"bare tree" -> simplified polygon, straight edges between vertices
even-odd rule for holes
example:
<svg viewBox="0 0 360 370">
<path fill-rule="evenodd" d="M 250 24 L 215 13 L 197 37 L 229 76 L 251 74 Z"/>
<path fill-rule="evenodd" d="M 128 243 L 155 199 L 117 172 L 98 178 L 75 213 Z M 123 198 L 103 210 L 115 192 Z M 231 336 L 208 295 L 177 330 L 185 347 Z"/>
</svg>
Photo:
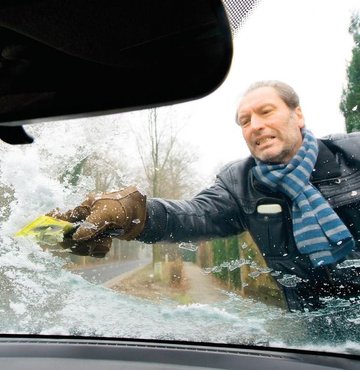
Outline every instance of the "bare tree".
<svg viewBox="0 0 360 370">
<path fill-rule="evenodd" d="M 82 174 L 86 176 L 91 176 L 95 180 L 94 187 L 95 185 L 94 192 L 102 192 L 111 191 L 123 187 L 127 185 L 127 174 L 129 171 L 124 164 L 115 163 L 110 159 L 102 158 L 98 155 L 93 155 L 90 157 L 88 157 L 83 166 Z"/>
<path fill-rule="evenodd" d="M 150 196 L 157 197 L 169 197 L 177 199 L 191 194 L 191 185 L 194 185 L 194 173 L 192 165 L 198 158 L 190 148 L 189 144 L 184 145 L 180 142 L 179 135 L 182 128 L 175 124 L 174 121 L 170 122 L 167 117 L 161 118 L 157 109 L 155 108 L 149 111 L 147 126 L 143 132 L 135 132 L 137 147 L 146 180 L 147 191 Z"/>
<path fill-rule="evenodd" d="M 189 144 L 182 143 L 179 136 L 182 126 L 176 123 L 172 116 L 171 108 L 166 108 L 164 116 L 160 116 L 158 109 L 154 108 L 149 111 L 148 119 L 145 129 L 140 132 L 134 132 L 137 143 L 137 148 L 141 161 L 145 180 L 145 186 L 149 196 L 177 199 L 193 195 L 196 176 L 192 165 L 197 159 L 197 157 Z M 180 250 L 173 245 L 163 244 L 155 244 L 153 247 L 153 263 L 155 276 L 162 279 L 162 266 L 163 262 L 170 261 L 170 269 L 174 266 L 178 266 L 180 259 Z"/>
</svg>

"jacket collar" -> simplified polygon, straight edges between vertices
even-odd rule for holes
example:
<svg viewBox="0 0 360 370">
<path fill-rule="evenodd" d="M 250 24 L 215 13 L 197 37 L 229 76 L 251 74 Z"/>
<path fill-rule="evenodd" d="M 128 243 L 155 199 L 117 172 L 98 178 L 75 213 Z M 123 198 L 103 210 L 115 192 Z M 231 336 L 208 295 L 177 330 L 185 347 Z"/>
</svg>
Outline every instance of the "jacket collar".
<svg viewBox="0 0 360 370">
<path fill-rule="evenodd" d="M 319 152 L 318 156 L 310 181 L 313 182 L 326 179 L 336 178 L 341 176 L 341 172 L 340 165 L 336 159 L 336 157 L 332 151 L 320 140 L 318 140 Z"/>
</svg>

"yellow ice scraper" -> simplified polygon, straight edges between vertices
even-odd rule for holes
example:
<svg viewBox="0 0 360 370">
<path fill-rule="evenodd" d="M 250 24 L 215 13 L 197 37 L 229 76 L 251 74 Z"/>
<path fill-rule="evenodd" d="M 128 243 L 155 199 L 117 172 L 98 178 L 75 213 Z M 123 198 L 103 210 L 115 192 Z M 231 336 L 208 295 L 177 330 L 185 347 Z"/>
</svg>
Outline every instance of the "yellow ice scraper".
<svg viewBox="0 0 360 370">
<path fill-rule="evenodd" d="M 39 217 L 27 225 L 16 233 L 15 236 L 19 237 L 23 237 L 32 236 L 42 243 L 49 244 L 55 244 L 62 241 L 64 236 L 69 233 L 75 229 L 75 225 L 69 222 L 61 220 L 56 219 L 52 217 L 43 215 Z"/>
</svg>

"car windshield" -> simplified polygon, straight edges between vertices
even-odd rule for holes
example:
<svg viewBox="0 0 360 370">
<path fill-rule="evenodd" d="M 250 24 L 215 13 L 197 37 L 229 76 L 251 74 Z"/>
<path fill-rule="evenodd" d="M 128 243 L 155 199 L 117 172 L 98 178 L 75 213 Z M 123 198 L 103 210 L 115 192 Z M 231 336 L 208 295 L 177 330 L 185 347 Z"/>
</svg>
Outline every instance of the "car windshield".
<svg viewBox="0 0 360 370">
<path fill-rule="evenodd" d="M 0 334 L 27 334 L 129 339 L 143 339 L 314 350 L 336 353 L 360 353 L 360 254 L 312 270 L 311 277 L 303 264 L 293 265 L 295 258 L 305 262 L 304 254 L 292 255 L 289 250 L 293 235 L 283 218 L 290 219 L 287 209 L 291 212 L 291 202 L 283 195 L 283 203 L 275 201 L 276 195 L 257 196 L 259 189 L 238 197 L 229 189 L 229 195 L 220 194 L 222 198 L 236 198 L 237 216 L 246 227 L 217 236 L 209 229 L 209 238 L 192 238 L 193 222 L 214 211 L 201 208 L 204 197 L 195 203 L 190 200 L 205 189 L 214 189 L 214 182 L 224 181 L 227 163 L 244 163 L 251 154 L 243 135 L 245 128 L 235 123 L 234 117 L 240 100 L 250 83 L 262 80 L 281 80 L 292 86 L 299 96 L 306 127 L 318 138 L 331 134 L 359 131 L 360 26 L 358 1 L 268 0 L 258 2 L 240 22 L 236 18 L 235 1 L 224 1 L 232 25 L 234 48 L 233 64 L 224 83 L 210 95 L 194 101 L 167 106 L 108 115 L 57 121 L 28 125 L 25 130 L 34 138 L 34 144 L 14 146 L 0 142 L 0 277 L 1 281 Z M 124 240 L 118 237 L 124 231 L 117 229 L 104 237 L 110 244 L 98 246 L 87 240 L 76 246 L 63 239 L 63 226 L 35 223 L 55 209 L 65 212 L 81 204 L 90 193 L 101 194 L 118 191 L 132 185 L 136 186 L 150 204 L 156 198 L 168 214 L 181 203 L 182 223 L 174 228 L 176 234 L 187 236 L 168 240 Z M 359 238 L 360 210 L 358 181 L 350 160 L 348 193 L 354 198 L 346 217 L 354 217 L 349 229 Z M 325 279 L 325 272 L 335 277 L 351 274 L 351 284 L 358 284 L 357 294 L 337 294 L 342 290 L 348 292 L 348 278 L 337 285 L 337 278 Z M 340 182 L 327 178 L 318 189 L 323 192 L 329 191 L 328 202 L 340 194 L 332 188 Z M 252 177 L 237 172 L 232 175 L 234 189 L 246 187 Z M 275 134 L 258 138 L 254 148 L 269 145 Z M 135 225 L 144 222 L 135 215 L 130 222 Z M 224 221 L 217 215 L 218 226 Z M 347 150 L 340 147 L 341 156 Z M 316 293 L 320 298 L 314 303 Z"/>
</svg>

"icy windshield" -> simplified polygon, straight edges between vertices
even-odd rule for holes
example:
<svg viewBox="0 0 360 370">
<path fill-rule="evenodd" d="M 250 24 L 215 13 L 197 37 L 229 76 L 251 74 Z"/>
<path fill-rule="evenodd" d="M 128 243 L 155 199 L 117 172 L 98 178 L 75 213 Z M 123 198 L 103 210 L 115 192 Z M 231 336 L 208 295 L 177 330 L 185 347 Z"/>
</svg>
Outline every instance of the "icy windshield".
<svg viewBox="0 0 360 370">
<path fill-rule="evenodd" d="M 323 196 L 325 209 L 334 208 L 347 233 L 330 252 L 333 262 L 315 259 L 315 253 L 322 253 L 308 237 L 303 238 L 314 249 L 304 252 L 296 236 L 303 231 L 290 222 L 299 217 L 288 194 L 254 184 L 254 174 L 244 170 L 256 162 L 247 159 L 260 148 L 265 153 L 276 151 L 286 131 L 275 128 L 263 106 L 261 113 L 249 99 L 242 113 L 249 116 L 254 111 L 266 131 L 255 139 L 233 120 L 247 86 L 259 80 L 280 80 L 292 86 L 300 97 L 301 111 L 297 125 L 301 126 L 305 116 L 306 127 L 316 139 L 330 134 L 360 131 L 358 102 L 359 82 L 360 24 L 357 1 L 271 0 L 257 3 L 241 26 L 234 30 L 234 60 L 228 77 L 222 86 L 209 96 L 189 103 L 105 116 L 29 125 L 27 132 L 36 139 L 32 145 L 13 146 L 0 142 L 0 290 L 0 333 L 148 339 L 306 349 L 344 353 L 360 353 L 360 186 L 357 135 L 319 143 L 319 153 L 325 161 L 312 167 L 311 188 Z M 137 212 L 126 222 L 128 193 L 121 192 L 134 185 L 148 213 Z M 108 232 L 75 243 L 72 235 L 85 220 L 84 234 L 100 223 Z M 117 221 L 124 209 L 126 228 L 109 227 L 108 215 L 115 212 Z M 96 204 L 105 205 L 91 222 L 79 216 L 79 211 L 93 212 Z M 342 168 L 336 173 L 333 163 L 340 155 Z M 331 234 L 330 228 L 322 225 L 323 233 Z M 343 248 L 349 240 L 353 241 L 349 249 Z"/>
</svg>

